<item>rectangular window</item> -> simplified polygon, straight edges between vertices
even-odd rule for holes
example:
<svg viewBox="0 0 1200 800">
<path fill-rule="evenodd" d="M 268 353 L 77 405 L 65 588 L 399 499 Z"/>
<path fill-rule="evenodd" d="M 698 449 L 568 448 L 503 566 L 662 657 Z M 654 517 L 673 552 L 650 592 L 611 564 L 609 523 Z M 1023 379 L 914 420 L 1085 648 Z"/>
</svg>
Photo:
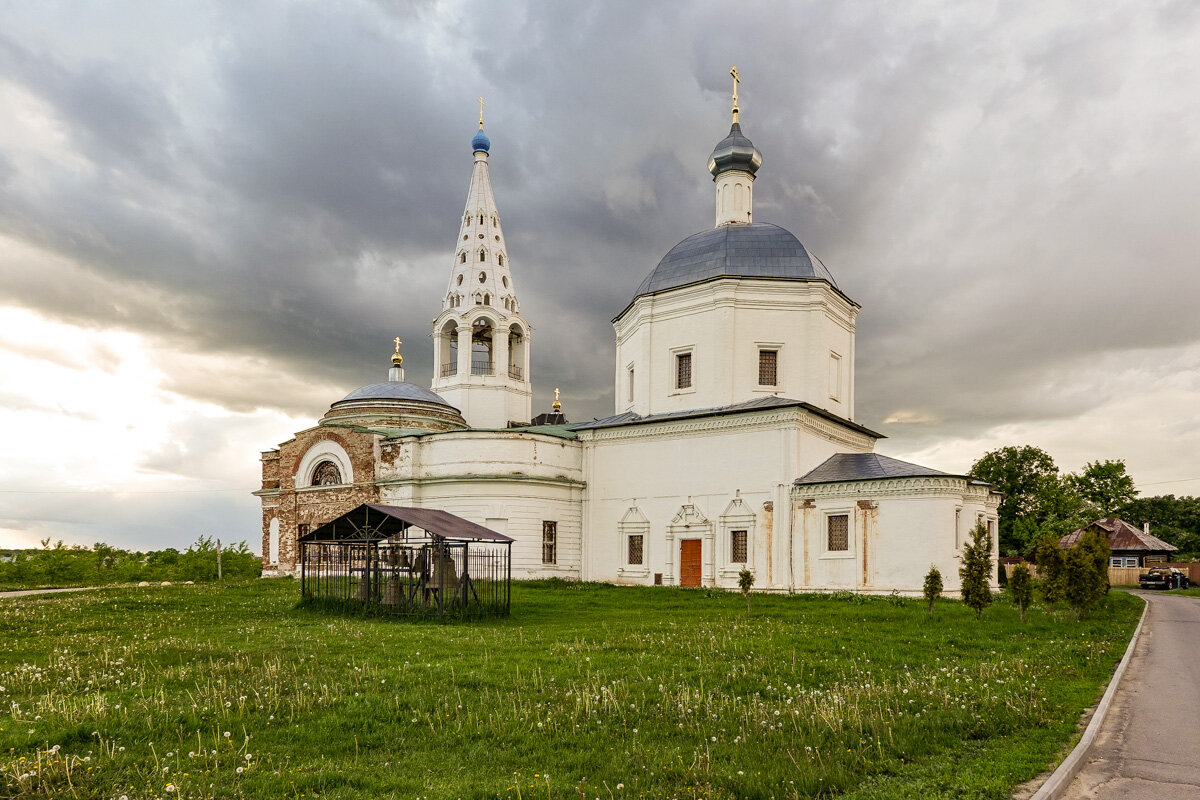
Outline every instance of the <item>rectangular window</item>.
<svg viewBox="0 0 1200 800">
<path fill-rule="evenodd" d="M 632 566 L 639 566 L 644 564 L 644 537 L 640 534 L 627 536 L 627 546 L 628 564 Z"/>
<path fill-rule="evenodd" d="M 777 385 L 777 373 L 778 351 L 774 350 L 759 350 L 759 365 L 758 384 L 762 386 L 773 386 Z"/>
<path fill-rule="evenodd" d="M 542 552 L 542 564 L 556 564 L 557 551 L 556 550 L 557 541 L 556 531 L 557 525 L 556 521 L 543 521 Z"/>
<path fill-rule="evenodd" d="M 627 398 L 628 402 L 633 402 L 634 398 L 634 380 L 635 372 L 633 367 L 629 367 L 627 371 Z"/>
<path fill-rule="evenodd" d="M 833 552 L 844 552 L 849 550 L 849 515 L 845 514 L 827 516 L 827 550 Z"/>
<path fill-rule="evenodd" d="M 989 519 L 986 524 L 986 530 L 990 537 L 992 544 L 996 545 L 996 521 Z"/>
<path fill-rule="evenodd" d="M 311 529 L 311 524 L 303 523 L 297 525 L 297 538 L 301 538 L 309 533 Z"/>
<path fill-rule="evenodd" d="M 1120 567 L 1124 566 L 1124 561 L 1123 557 L 1110 557 L 1110 567 Z"/>
<path fill-rule="evenodd" d="M 732 530 L 730 533 L 730 559 L 731 563 L 739 563 L 743 564 L 747 562 L 748 539 L 748 534 L 747 530 Z"/>
<path fill-rule="evenodd" d="M 956 549 L 960 549 L 962 544 L 961 535 L 961 509 L 957 507 L 955 511 L 954 530 L 955 545 Z"/>
<path fill-rule="evenodd" d="M 676 355 L 676 389 L 683 389 L 692 387 L 692 354 L 690 353 L 680 353 Z"/>
</svg>

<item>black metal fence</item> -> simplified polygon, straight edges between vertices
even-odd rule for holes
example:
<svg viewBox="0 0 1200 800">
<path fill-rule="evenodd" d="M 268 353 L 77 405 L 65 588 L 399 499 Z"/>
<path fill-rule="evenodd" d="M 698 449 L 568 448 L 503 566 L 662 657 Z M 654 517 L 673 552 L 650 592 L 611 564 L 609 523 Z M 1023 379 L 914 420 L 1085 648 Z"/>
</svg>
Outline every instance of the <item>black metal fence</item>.
<svg viewBox="0 0 1200 800">
<path fill-rule="evenodd" d="M 356 602 L 398 615 L 442 615 L 465 613 L 509 614 L 511 602 L 511 549 L 509 545 L 438 539 L 426 541 L 301 541 L 301 593 L 303 598 L 344 603 Z"/>
</svg>

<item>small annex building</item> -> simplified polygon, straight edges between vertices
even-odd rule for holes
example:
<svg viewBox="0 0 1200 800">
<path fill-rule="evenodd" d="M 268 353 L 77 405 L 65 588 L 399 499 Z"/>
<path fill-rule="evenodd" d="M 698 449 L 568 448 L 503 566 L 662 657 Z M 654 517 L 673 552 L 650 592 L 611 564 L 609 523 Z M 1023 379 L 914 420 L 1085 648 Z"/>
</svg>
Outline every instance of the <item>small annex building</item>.
<svg viewBox="0 0 1200 800">
<path fill-rule="evenodd" d="M 430 389 L 406 381 L 398 339 L 387 381 L 367 384 L 334 403 L 318 423 L 262 454 L 262 533 L 265 573 L 296 574 L 308 534 L 362 504 L 445 511 L 512 539 L 512 576 L 736 589 L 740 570 L 754 572 L 756 590 L 919 593 L 931 565 L 942 571 L 948 594 L 958 591 L 958 556 L 972 528 L 981 521 L 995 534 L 999 496 L 987 483 L 875 454 L 881 435 L 855 419 L 855 332 L 860 307 L 794 234 L 778 224 L 754 220 L 753 189 L 763 156 L 741 129 L 735 95 L 732 126 L 707 159 L 715 194 L 715 226 L 684 238 L 657 262 L 614 318 L 613 413 L 605 418 L 569 425 L 557 398 L 553 411 L 533 417 L 531 364 L 533 331 L 523 309 L 488 171 L 492 144 L 481 123 L 471 142 L 473 164 L 466 202 L 450 254 L 448 282 L 431 328 L 434 375 Z"/>
<path fill-rule="evenodd" d="M 1109 565 L 1113 567 L 1145 567 L 1153 564 L 1170 562 L 1172 553 L 1178 552 L 1178 548 L 1150 534 L 1148 522 L 1141 528 L 1117 518 L 1103 518 L 1061 537 L 1058 544 L 1060 548 L 1065 549 L 1074 546 L 1084 534 L 1091 530 L 1096 530 L 1105 536 L 1111 549 L 1111 553 Z"/>
</svg>

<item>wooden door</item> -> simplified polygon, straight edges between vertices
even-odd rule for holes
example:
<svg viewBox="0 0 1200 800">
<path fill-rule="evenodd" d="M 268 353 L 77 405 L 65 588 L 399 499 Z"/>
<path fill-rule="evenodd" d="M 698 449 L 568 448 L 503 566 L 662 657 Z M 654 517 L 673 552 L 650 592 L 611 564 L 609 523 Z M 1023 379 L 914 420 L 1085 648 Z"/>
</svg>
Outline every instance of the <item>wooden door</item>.
<svg viewBox="0 0 1200 800">
<path fill-rule="evenodd" d="M 683 539 L 680 543 L 680 585 L 686 587 L 699 587 L 701 583 L 701 565 L 702 539 Z"/>
</svg>

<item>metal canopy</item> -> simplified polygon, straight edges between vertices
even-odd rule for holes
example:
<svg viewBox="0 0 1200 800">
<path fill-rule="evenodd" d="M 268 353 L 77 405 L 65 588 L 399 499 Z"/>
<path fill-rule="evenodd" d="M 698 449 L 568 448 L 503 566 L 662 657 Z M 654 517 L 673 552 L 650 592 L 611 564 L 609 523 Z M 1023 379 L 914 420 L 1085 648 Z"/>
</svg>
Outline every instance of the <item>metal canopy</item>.
<svg viewBox="0 0 1200 800">
<path fill-rule="evenodd" d="M 401 534 L 411 527 L 416 527 L 428 533 L 432 538 L 450 541 L 472 541 L 512 543 L 512 538 L 442 510 L 392 506 L 373 504 L 364 504 L 300 537 L 299 542 L 343 541 L 375 542 Z"/>
</svg>

